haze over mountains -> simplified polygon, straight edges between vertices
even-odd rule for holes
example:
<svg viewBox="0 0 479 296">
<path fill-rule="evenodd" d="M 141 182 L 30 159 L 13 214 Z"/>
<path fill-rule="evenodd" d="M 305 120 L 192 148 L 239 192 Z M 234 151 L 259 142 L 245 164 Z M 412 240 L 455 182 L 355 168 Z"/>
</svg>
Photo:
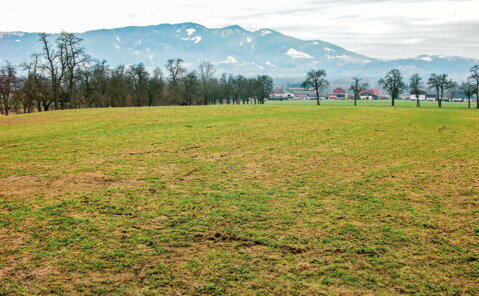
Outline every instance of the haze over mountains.
<svg viewBox="0 0 479 296">
<path fill-rule="evenodd" d="M 236 26 L 215 29 L 211 29 L 195 23 L 183 23 L 179 24 L 164 24 L 152 26 L 97 30 L 76 34 L 84 39 L 87 53 L 99 60 L 106 59 L 110 65 L 144 63 L 148 68 L 163 67 L 168 58 L 182 58 L 188 68 L 193 69 L 202 61 L 206 60 L 215 64 L 218 73 L 225 72 L 244 75 L 267 74 L 277 78 L 290 78 L 303 77 L 306 72 L 312 69 L 322 68 L 328 72 L 328 77 L 334 80 L 348 79 L 357 74 L 369 79 L 377 79 L 393 68 L 398 68 L 406 75 L 417 73 L 427 76 L 431 73 L 447 73 L 455 79 L 464 79 L 467 75 L 470 67 L 479 63 L 477 59 L 443 56 L 422 55 L 415 58 L 392 60 L 387 61 L 361 55 L 330 43 L 318 40 L 306 41 L 284 35 L 274 30 L 264 29 L 252 32 Z M 0 33 L 0 64 L 7 60 L 17 65 L 33 53 L 41 50 L 37 33 L 13 32 Z M 58 36 L 52 35 L 52 40 Z"/>
</svg>

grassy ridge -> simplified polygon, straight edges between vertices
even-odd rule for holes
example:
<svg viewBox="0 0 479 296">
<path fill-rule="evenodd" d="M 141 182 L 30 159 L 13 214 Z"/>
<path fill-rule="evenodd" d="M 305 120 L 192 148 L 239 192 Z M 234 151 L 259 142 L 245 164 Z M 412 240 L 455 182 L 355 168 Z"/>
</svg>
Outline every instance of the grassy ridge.
<svg viewBox="0 0 479 296">
<path fill-rule="evenodd" d="M 292 105 L 177 107 L 71 110 L 0 118 L 0 294 L 41 295 L 50 294 L 185 295 L 366 295 L 414 294 L 419 295 L 477 295 L 479 291 L 479 184 L 478 173 L 479 113 L 475 110 L 456 109 L 326 106 Z"/>
</svg>

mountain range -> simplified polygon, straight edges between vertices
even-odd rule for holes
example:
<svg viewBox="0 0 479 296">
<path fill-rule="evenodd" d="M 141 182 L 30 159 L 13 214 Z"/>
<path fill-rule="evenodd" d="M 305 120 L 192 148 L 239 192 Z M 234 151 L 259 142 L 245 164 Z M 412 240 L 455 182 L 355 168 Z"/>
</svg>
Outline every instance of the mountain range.
<svg viewBox="0 0 479 296">
<path fill-rule="evenodd" d="M 232 26 L 221 28 L 210 28 L 194 23 L 183 23 L 179 24 L 163 24 L 150 26 L 95 30 L 75 34 L 84 40 L 87 53 L 98 60 L 106 60 L 111 65 L 144 63 L 147 68 L 163 67 L 168 58 L 183 58 L 186 68 L 193 69 L 202 61 L 207 60 L 214 64 L 218 73 L 225 72 L 244 75 L 267 74 L 277 78 L 294 78 L 303 77 L 308 70 L 321 68 L 326 70 L 329 78 L 338 81 L 359 74 L 368 79 L 377 79 L 393 68 L 399 68 L 406 76 L 416 72 L 426 76 L 432 73 L 448 73 L 452 78 L 461 79 L 467 77 L 470 67 L 479 63 L 477 59 L 459 57 L 423 55 L 410 59 L 383 60 L 358 54 L 333 44 L 319 40 L 301 40 L 270 29 L 263 29 L 255 31 L 249 31 L 239 26 Z M 37 33 L 17 32 L 2 32 L 0 36 L 0 64 L 7 60 L 14 64 L 18 64 L 35 52 L 39 52 L 41 48 Z M 54 34 L 49 37 L 54 39 L 58 36 Z"/>
</svg>

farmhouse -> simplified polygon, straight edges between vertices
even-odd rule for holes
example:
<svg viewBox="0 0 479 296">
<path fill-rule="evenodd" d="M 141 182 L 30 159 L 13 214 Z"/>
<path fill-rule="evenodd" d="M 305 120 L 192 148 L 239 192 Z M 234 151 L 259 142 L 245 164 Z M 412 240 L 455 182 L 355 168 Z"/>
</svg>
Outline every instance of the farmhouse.
<svg viewBox="0 0 479 296">
<path fill-rule="evenodd" d="M 379 90 L 375 89 L 369 89 L 367 90 L 363 90 L 359 92 L 359 93 L 361 100 L 379 100 L 380 96 Z"/>
<path fill-rule="evenodd" d="M 467 96 L 463 93 L 454 93 L 452 96 L 452 98 L 448 98 L 447 101 L 458 102 L 463 102 L 467 101 Z"/>
<path fill-rule="evenodd" d="M 341 88 L 337 88 L 329 95 L 329 99 L 332 100 L 345 100 L 347 96 L 345 90 Z"/>
<path fill-rule="evenodd" d="M 279 88 L 277 88 L 272 91 L 271 96 L 272 98 L 281 99 L 286 99 L 293 98 L 294 96 L 292 93 L 284 91 Z"/>
<path fill-rule="evenodd" d="M 418 96 L 420 101 L 425 101 L 426 99 L 427 93 L 424 91 L 419 91 L 419 92 Z M 410 100 L 412 101 L 416 101 L 417 99 L 416 94 L 414 90 L 413 89 L 410 93 Z"/>
<path fill-rule="evenodd" d="M 316 99 L 316 95 L 314 90 L 301 88 L 291 88 L 287 90 L 294 95 L 295 99 L 301 98 L 304 99 L 309 99 L 313 98 Z M 303 96 L 298 96 L 298 95 L 302 95 Z"/>
</svg>

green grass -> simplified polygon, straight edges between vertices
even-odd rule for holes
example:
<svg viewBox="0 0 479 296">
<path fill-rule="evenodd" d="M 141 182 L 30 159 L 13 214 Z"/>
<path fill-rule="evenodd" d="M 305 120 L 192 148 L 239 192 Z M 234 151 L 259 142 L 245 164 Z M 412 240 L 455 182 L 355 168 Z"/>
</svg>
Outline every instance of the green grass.
<svg viewBox="0 0 479 296">
<path fill-rule="evenodd" d="M 300 106 L 312 106 L 316 105 L 316 100 L 301 100 L 281 101 L 277 101 L 273 100 L 266 103 L 269 105 L 277 105 Z M 377 107 L 382 107 L 391 106 L 391 100 L 369 101 L 364 101 L 358 100 L 357 102 L 358 106 Z M 354 106 L 354 100 L 320 100 L 321 105 L 326 106 Z M 447 102 L 442 102 L 443 108 L 459 108 L 463 109 L 467 108 L 467 102 Z M 404 100 L 396 100 L 395 104 L 397 108 L 398 107 L 412 107 L 416 108 L 416 101 Z M 421 101 L 421 108 L 437 108 L 437 102 L 428 101 L 426 102 Z M 476 102 L 471 102 L 471 108 L 476 108 Z"/>
<path fill-rule="evenodd" d="M 317 104 L 316 100 L 301 100 L 281 101 L 277 101 L 273 100 L 266 103 L 269 105 L 279 105 L 302 106 L 312 106 Z M 378 107 L 391 106 L 391 100 L 372 100 L 364 101 L 358 100 L 357 102 L 358 106 L 374 106 Z M 319 104 L 326 106 L 353 106 L 355 101 L 351 100 L 322 100 Z M 447 102 L 445 101 L 442 103 L 444 108 L 467 108 L 467 102 Z M 416 108 L 416 101 L 406 100 L 396 100 L 395 104 L 397 108 L 398 107 L 412 107 Z M 438 103 L 433 101 L 421 101 L 420 103 L 422 108 L 438 108 Z M 476 108 L 476 103 L 471 101 L 471 108 Z"/>
<path fill-rule="evenodd" d="M 479 295 L 479 277 L 479 111 L 458 108 L 396 108 L 381 106 L 327 106 L 303 106 L 295 102 L 290 104 L 269 103 L 264 106 L 213 106 L 71 110 L 4 117 L 0 120 L 0 295 L 380 295 Z"/>
</svg>

